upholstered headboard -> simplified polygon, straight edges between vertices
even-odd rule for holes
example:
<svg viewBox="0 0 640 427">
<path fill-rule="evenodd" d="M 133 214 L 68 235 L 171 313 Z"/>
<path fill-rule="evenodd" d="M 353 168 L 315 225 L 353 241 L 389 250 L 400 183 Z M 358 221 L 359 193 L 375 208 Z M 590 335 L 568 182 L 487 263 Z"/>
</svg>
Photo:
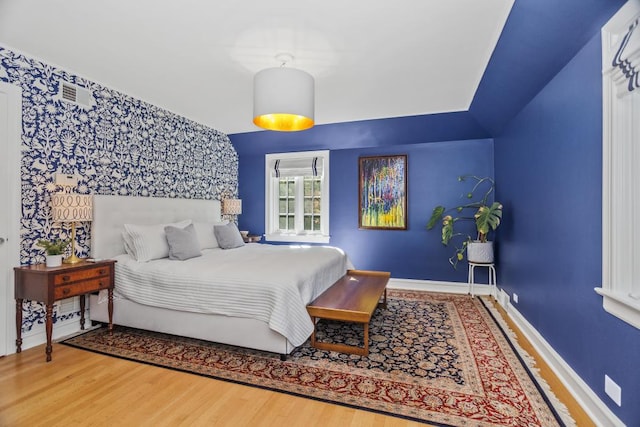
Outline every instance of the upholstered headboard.
<svg viewBox="0 0 640 427">
<path fill-rule="evenodd" d="M 174 222 L 187 219 L 195 221 L 220 221 L 221 208 L 218 200 L 207 200 L 121 196 L 120 196 L 94 195 L 93 200 L 93 215 L 91 241 L 91 256 L 95 258 L 109 258 L 125 253 L 122 235 L 124 224 L 158 224 Z"/>
</svg>

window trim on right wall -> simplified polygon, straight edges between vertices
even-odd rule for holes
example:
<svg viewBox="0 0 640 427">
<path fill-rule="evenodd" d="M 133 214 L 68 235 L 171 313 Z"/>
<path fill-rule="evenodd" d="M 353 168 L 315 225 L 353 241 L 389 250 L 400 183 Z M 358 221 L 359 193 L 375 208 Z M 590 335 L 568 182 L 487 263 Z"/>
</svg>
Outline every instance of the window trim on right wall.
<svg viewBox="0 0 640 427">
<path fill-rule="evenodd" d="M 602 29 L 603 129 L 603 150 L 602 273 L 602 286 L 594 290 L 603 297 L 603 307 L 607 312 L 640 329 L 640 264 L 637 259 L 640 254 L 640 184 L 640 167 L 640 147 L 637 143 L 640 138 L 640 121 L 636 120 L 640 108 L 640 75 L 640 64 L 637 60 L 629 62 L 623 60 L 632 55 L 629 50 L 640 53 L 640 43 L 628 43 L 632 33 L 636 41 L 640 35 L 640 2 L 627 2 Z"/>
</svg>

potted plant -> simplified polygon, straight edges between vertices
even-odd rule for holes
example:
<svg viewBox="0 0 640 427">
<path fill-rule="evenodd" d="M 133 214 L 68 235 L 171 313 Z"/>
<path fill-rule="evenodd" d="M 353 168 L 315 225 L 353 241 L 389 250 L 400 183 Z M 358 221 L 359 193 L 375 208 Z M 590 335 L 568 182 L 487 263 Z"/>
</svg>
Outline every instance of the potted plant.
<svg viewBox="0 0 640 427">
<path fill-rule="evenodd" d="M 71 240 L 69 239 L 64 240 L 58 239 L 51 241 L 42 239 L 37 241 L 36 246 L 44 248 L 46 255 L 46 267 L 56 267 L 61 266 L 62 262 L 62 257 L 65 251 Z"/>
<path fill-rule="evenodd" d="M 466 196 L 468 203 L 448 209 L 443 206 L 435 206 L 426 228 L 430 230 L 440 221 L 442 225 L 441 241 L 445 246 L 454 240 L 460 240 L 459 244 L 455 246 L 455 252 L 448 260 L 455 269 L 459 261 L 463 260 L 466 250 L 468 261 L 475 262 L 490 263 L 494 261 L 493 256 L 493 242 L 488 241 L 488 234 L 499 226 L 502 218 L 502 204 L 496 201 L 490 202 L 489 200 L 495 188 L 495 181 L 488 177 L 480 177 L 472 175 L 458 176 L 458 182 L 464 182 L 469 179 L 474 180 L 475 184 Z M 474 221 L 477 233 L 475 239 L 464 233 L 455 231 L 457 221 Z M 483 196 L 478 200 L 474 200 L 474 192 L 485 189 Z M 449 212 L 455 215 L 447 214 Z"/>
</svg>

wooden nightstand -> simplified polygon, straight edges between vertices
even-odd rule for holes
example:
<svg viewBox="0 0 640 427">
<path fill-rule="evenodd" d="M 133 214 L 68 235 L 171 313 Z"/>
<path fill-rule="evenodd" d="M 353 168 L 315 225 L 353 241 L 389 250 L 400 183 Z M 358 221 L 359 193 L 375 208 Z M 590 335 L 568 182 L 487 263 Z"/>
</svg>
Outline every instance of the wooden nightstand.
<svg viewBox="0 0 640 427">
<path fill-rule="evenodd" d="M 243 239 L 245 243 L 258 243 L 261 241 L 262 237 L 262 235 L 253 235 L 249 234 L 244 238 Z"/>
<path fill-rule="evenodd" d="M 46 362 L 51 361 L 52 345 L 52 320 L 53 302 L 76 296 L 80 296 L 81 329 L 84 329 L 85 294 L 98 291 L 102 289 L 108 289 L 109 332 L 113 330 L 112 318 L 113 312 L 114 267 L 116 261 L 112 260 L 93 262 L 82 261 L 76 264 L 64 264 L 59 267 L 47 267 L 43 264 L 15 267 L 16 330 L 17 334 L 16 343 L 16 352 L 21 353 L 22 307 L 23 299 L 42 302 L 46 305 L 46 335 L 47 339 L 46 352 Z"/>
</svg>

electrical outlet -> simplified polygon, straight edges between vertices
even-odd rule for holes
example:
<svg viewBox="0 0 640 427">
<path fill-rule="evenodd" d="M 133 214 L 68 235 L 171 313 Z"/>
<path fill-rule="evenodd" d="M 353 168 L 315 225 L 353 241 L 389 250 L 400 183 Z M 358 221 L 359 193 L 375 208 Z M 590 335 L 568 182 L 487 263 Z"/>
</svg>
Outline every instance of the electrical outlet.
<svg viewBox="0 0 640 427">
<path fill-rule="evenodd" d="M 514 293 L 513 294 L 513 299 L 514 303 L 516 303 L 517 304 L 519 300 L 518 294 Z"/>
<path fill-rule="evenodd" d="M 621 406 L 621 387 L 616 384 L 611 378 L 605 375 L 605 393 L 619 406 Z"/>
</svg>

